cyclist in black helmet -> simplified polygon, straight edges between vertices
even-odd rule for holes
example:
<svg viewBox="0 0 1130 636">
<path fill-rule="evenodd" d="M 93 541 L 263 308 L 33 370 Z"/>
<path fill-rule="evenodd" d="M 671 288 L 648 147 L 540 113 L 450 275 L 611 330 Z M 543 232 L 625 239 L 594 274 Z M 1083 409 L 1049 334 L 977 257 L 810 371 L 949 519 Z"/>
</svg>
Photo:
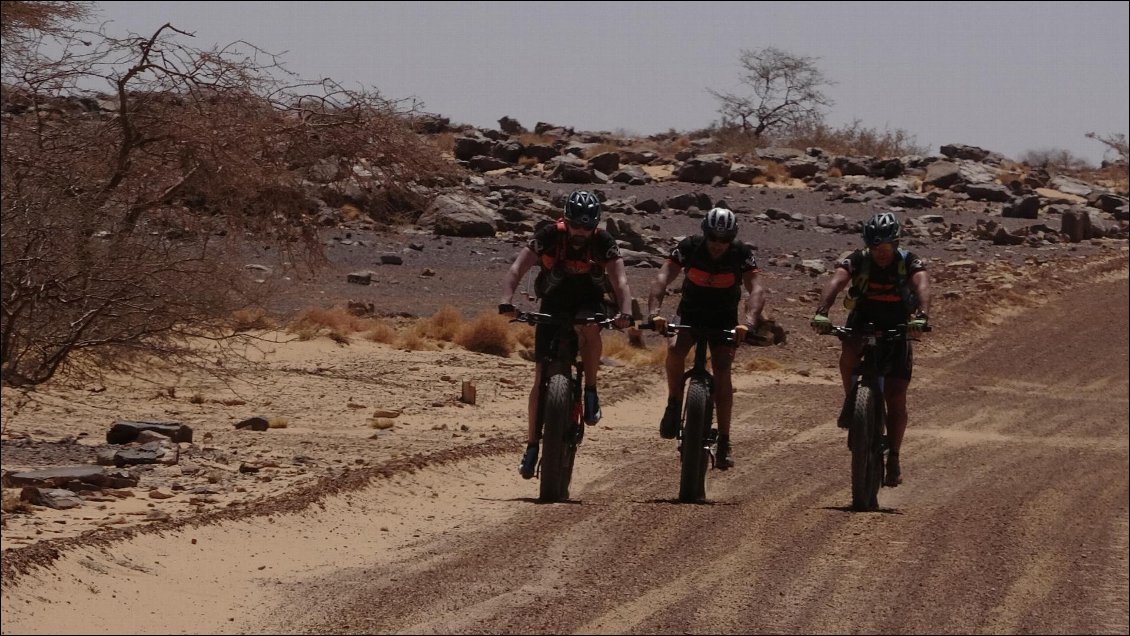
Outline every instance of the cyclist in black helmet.
<svg viewBox="0 0 1130 636">
<path fill-rule="evenodd" d="M 927 326 L 930 301 L 930 285 L 924 262 L 915 254 L 898 248 L 900 223 L 893 213 L 885 212 L 873 215 L 863 226 L 864 248 L 854 251 L 838 264 L 832 277 L 823 290 L 820 303 L 810 324 L 818 333 L 829 333 L 832 327 L 828 314 L 839 293 L 850 286 L 845 304 L 850 310 L 845 326 L 856 328 L 870 322 L 880 329 L 889 329 L 905 323 L 911 333 L 922 334 Z M 899 342 L 894 368 L 886 378 L 884 393 L 887 407 L 890 449 L 884 485 L 892 487 L 902 482 L 899 454 L 908 419 L 906 397 L 912 374 L 913 362 L 910 340 Z M 849 416 L 846 394 L 850 391 L 853 372 L 860 359 L 863 343 L 858 339 L 844 339 L 842 346 L 840 368 L 845 394 L 845 404 L 838 421 L 841 427 L 847 427 Z"/>
<path fill-rule="evenodd" d="M 611 235 L 598 227 L 601 217 L 601 206 L 598 197 L 591 192 L 580 190 L 572 193 L 566 201 L 562 218 L 537 230 L 527 245 L 520 252 L 506 275 L 499 311 L 503 315 L 514 317 L 513 296 L 522 278 L 535 263 L 541 267 L 534 285 L 538 296 L 542 301 L 540 311 L 556 315 L 571 315 L 580 318 L 607 313 L 604 304 L 605 282 L 609 283 L 620 313 L 616 316 L 615 327 L 622 329 L 631 325 L 631 295 L 619 248 Z M 596 383 L 602 350 L 602 342 L 599 325 L 577 326 L 580 353 L 584 369 L 584 421 L 592 426 L 602 418 Z M 539 448 L 537 436 L 538 389 L 543 370 L 540 362 L 536 367 L 528 408 L 528 443 L 518 470 L 524 479 L 532 478 L 536 469 Z M 535 337 L 535 359 L 540 360 L 552 342 L 555 327 L 538 325 Z"/>
<path fill-rule="evenodd" d="M 677 246 L 659 272 L 649 294 L 648 314 L 657 331 L 664 334 L 667 322 L 659 313 L 668 285 L 676 279 L 680 271 L 686 271 L 676 322 L 697 327 L 738 330 L 734 346 L 714 342 L 710 343 L 714 382 L 714 395 L 719 433 L 716 466 L 723 470 L 734 466 L 731 454 L 730 429 L 733 400 L 731 369 L 736 347 L 750 330 L 755 330 L 765 303 L 765 295 L 752 247 L 737 239 L 737 222 L 735 214 L 728 208 L 712 208 L 702 220 L 702 234 L 685 238 Z M 682 405 L 682 379 L 686 358 L 694 343 L 691 333 L 683 333 L 670 340 L 665 366 L 668 385 L 668 402 L 660 427 L 661 436 L 669 439 L 677 436 Z M 738 310 L 744 287 L 748 295 L 745 315 L 738 321 Z"/>
</svg>

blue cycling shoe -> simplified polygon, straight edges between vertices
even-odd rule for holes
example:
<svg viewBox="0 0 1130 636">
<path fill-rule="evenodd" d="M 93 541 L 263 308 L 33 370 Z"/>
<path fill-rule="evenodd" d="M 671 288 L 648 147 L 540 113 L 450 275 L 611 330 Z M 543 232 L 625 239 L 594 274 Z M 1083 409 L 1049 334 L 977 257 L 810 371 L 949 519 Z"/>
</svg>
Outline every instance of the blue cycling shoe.
<svg viewBox="0 0 1130 636">
<path fill-rule="evenodd" d="M 584 419 L 587 425 L 594 425 L 599 422 L 602 416 L 598 396 L 595 387 L 585 387 L 584 392 Z"/>
<path fill-rule="evenodd" d="M 519 473 L 525 479 L 530 479 L 535 476 L 538 459 L 539 446 L 536 442 L 528 445 L 524 453 L 519 466 Z"/>
</svg>

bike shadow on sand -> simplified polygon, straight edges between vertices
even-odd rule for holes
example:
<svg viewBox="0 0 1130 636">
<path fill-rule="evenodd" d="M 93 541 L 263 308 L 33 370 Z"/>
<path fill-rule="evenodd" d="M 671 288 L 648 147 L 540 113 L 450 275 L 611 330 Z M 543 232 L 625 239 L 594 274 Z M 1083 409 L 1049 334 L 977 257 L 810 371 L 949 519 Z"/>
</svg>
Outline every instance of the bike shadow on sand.
<svg viewBox="0 0 1130 636">
<path fill-rule="evenodd" d="M 707 500 L 691 501 L 682 501 L 677 498 L 654 498 L 643 500 L 632 500 L 632 503 L 641 504 L 667 504 L 683 506 L 685 505 L 698 506 L 737 506 L 738 502 L 728 501 Z"/>
<path fill-rule="evenodd" d="M 604 505 L 588 501 L 589 502 L 579 499 L 572 499 L 561 501 L 544 501 L 537 497 L 522 497 L 502 498 L 476 497 L 479 501 L 500 502 L 511 502 L 526 503 L 542 505 L 582 505 L 595 506 Z"/>
<path fill-rule="evenodd" d="M 820 508 L 825 510 L 857 514 L 876 514 L 899 515 L 905 515 L 903 511 L 897 508 L 887 507 L 880 507 L 874 510 L 860 511 L 855 510 L 851 505 L 846 505 L 842 506 L 824 506 Z"/>
</svg>

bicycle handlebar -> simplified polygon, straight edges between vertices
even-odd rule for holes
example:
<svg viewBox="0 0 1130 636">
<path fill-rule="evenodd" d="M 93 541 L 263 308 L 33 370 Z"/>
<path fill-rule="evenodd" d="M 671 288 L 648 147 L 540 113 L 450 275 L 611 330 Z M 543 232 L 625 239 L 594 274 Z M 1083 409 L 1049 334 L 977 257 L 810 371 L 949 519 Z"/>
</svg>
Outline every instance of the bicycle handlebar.
<svg viewBox="0 0 1130 636">
<path fill-rule="evenodd" d="M 833 326 L 827 335 L 833 335 L 842 338 L 854 336 L 873 336 L 885 339 L 893 340 L 908 337 L 910 333 L 906 324 L 900 324 L 891 329 L 863 328 L 852 328 L 844 326 Z M 923 331 L 932 331 L 931 325 L 926 325 Z"/>
<path fill-rule="evenodd" d="M 612 328 L 616 319 L 607 317 L 602 314 L 597 314 L 591 317 L 579 318 L 571 316 L 563 317 L 542 313 L 517 311 L 517 316 L 510 322 L 523 322 L 532 325 L 550 325 L 554 326 L 595 324 L 603 328 Z"/>
<path fill-rule="evenodd" d="M 683 332 L 689 332 L 693 334 L 701 334 L 708 337 L 715 336 L 720 336 L 725 343 L 729 344 L 735 342 L 737 329 L 714 329 L 681 324 L 669 323 L 666 327 L 667 335 Z M 745 338 L 746 342 L 766 342 L 770 339 L 755 333 L 752 329 L 747 330 Z M 655 330 L 654 322 L 650 320 L 639 325 L 639 329 L 644 329 Z"/>
</svg>

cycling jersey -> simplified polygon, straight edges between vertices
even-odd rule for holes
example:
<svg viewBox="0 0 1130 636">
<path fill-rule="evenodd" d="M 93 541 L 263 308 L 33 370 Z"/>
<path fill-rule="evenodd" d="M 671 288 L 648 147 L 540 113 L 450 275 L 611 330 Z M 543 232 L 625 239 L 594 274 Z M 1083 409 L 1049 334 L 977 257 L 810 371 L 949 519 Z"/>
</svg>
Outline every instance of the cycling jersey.
<svg viewBox="0 0 1130 636">
<path fill-rule="evenodd" d="M 547 224 L 535 232 L 527 246 L 538 256 L 540 269 L 535 282 L 535 289 L 542 302 L 542 311 L 550 313 L 567 312 L 571 313 L 581 306 L 593 306 L 600 302 L 606 290 L 607 280 L 604 267 L 610 262 L 621 257 L 619 248 L 612 236 L 606 230 L 596 229 L 582 248 L 575 248 L 570 244 L 568 231 L 563 220 L 555 224 Z"/>
<path fill-rule="evenodd" d="M 732 241 L 726 252 L 718 259 L 712 258 L 708 250 L 707 240 L 700 234 L 683 239 L 671 253 L 669 258 L 683 269 L 685 276 L 678 312 L 682 317 L 707 315 L 725 317 L 724 323 L 736 320 L 737 309 L 741 299 L 741 287 L 745 273 L 759 271 L 752 247 L 738 240 Z"/>
<path fill-rule="evenodd" d="M 896 251 L 894 258 L 886 267 L 880 267 L 866 251 L 861 249 L 853 252 L 837 265 L 852 275 L 852 284 L 847 297 L 855 299 L 855 304 L 847 322 L 848 326 L 856 327 L 872 321 L 880 328 L 889 328 L 906 323 L 908 317 L 917 306 L 909 281 L 915 273 L 927 269 L 924 261 L 915 254 L 901 250 Z M 867 276 L 860 276 L 865 271 Z"/>
</svg>

